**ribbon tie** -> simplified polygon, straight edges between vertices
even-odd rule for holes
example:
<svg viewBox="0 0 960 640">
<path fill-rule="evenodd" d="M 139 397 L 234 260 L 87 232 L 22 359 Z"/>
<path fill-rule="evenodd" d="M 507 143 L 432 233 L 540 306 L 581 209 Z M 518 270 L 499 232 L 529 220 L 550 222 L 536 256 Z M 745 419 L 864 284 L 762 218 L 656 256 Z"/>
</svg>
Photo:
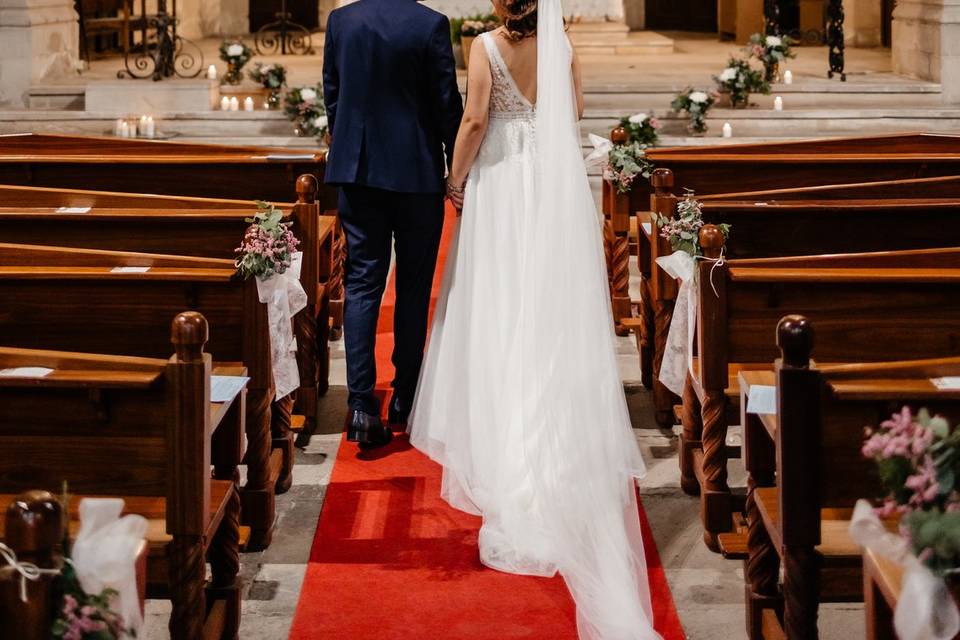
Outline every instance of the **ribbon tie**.
<svg viewBox="0 0 960 640">
<path fill-rule="evenodd" d="M 302 253 L 294 253 L 291 265 L 283 274 L 276 274 L 266 279 L 257 279 L 259 301 L 267 305 L 272 359 L 272 367 L 277 399 L 284 398 L 300 386 L 300 382 L 296 359 L 297 344 L 292 327 L 292 321 L 295 314 L 307 306 L 308 298 L 299 280 L 300 276 Z"/>
<path fill-rule="evenodd" d="M 20 596 L 23 603 L 28 603 L 27 585 L 27 581 L 35 581 L 40 579 L 44 575 L 57 575 L 61 572 L 57 569 L 43 569 L 32 563 L 19 561 L 15 552 L 8 546 L 0 542 L 0 557 L 20 575 Z"/>
</svg>

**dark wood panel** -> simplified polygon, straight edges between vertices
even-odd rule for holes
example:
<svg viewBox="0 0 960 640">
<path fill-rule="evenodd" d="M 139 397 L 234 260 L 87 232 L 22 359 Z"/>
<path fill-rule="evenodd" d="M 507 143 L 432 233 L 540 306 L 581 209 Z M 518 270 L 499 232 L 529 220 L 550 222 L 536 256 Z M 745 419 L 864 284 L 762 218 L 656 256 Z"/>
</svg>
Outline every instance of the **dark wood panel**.
<svg viewBox="0 0 960 640">
<path fill-rule="evenodd" d="M 717 0 L 646 0 L 645 6 L 646 18 L 645 28 L 655 30 L 669 30 L 692 31 L 713 33 L 717 31 Z"/>
</svg>

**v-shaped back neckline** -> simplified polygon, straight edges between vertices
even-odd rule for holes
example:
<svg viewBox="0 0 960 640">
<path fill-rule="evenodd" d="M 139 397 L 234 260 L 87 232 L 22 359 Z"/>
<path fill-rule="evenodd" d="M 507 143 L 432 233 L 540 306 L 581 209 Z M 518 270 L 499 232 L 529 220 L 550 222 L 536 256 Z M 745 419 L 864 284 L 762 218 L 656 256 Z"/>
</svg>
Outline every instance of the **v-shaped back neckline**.
<svg viewBox="0 0 960 640">
<path fill-rule="evenodd" d="M 511 89 L 530 109 L 535 110 L 537 105 L 529 99 L 519 88 L 514 77 L 504 59 L 496 40 L 493 32 L 488 32 L 482 35 L 487 41 L 488 46 L 487 51 L 492 54 L 495 63 L 500 69 L 506 78 Z"/>
</svg>

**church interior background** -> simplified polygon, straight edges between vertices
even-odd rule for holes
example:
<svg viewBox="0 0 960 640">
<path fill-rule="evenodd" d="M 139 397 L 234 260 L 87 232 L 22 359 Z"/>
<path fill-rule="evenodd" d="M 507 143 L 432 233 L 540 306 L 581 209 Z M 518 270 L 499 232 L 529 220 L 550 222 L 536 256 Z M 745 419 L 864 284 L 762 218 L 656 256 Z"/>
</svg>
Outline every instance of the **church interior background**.
<svg viewBox="0 0 960 640">
<path fill-rule="evenodd" d="M 918 131 L 957 133 L 960 128 L 960 0 L 565 0 L 571 37 L 583 61 L 586 98 L 583 152 L 593 149 L 588 133 L 607 138 L 622 118 L 643 113 L 659 121 L 659 146 L 695 146 Z M 255 145 L 303 151 L 323 148 L 323 115 L 318 109 L 307 119 L 290 117 L 281 98 L 271 106 L 270 90 L 246 75 L 258 65 L 283 65 L 288 89 L 296 89 L 301 103 L 315 101 L 320 80 L 326 17 L 342 0 L 0 0 L 0 134 L 35 132 L 151 138 L 232 145 Z M 641 488 L 661 558 L 686 635 L 696 639 L 743 638 L 743 569 L 703 546 L 696 500 L 680 493 L 675 440 L 651 424 L 648 395 L 642 390 L 633 339 L 620 337 L 622 376 L 639 425 L 638 437 L 651 469 Z M 281 638 L 289 632 L 315 526 L 340 435 L 320 435 L 298 457 L 293 490 L 277 499 L 279 518 L 275 542 L 266 552 L 244 555 L 242 573 L 246 579 L 241 638 Z M 775 71 L 769 93 L 754 93 L 742 109 L 721 101 L 706 115 L 706 131 L 692 131 L 688 116 L 671 109 L 678 92 L 713 91 L 731 56 L 739 56 L 752 34 L 794 38 L 796 57 L 783 61 Z M 862 637 L 863 604 L 822 605 L 820 630 L 824 638 Z M 341 341 L 333 344 L 332 392 L 323 400 L 328 420 L 335 425 L 342 415 L 345 374 Z M 484 0 L 429 0 L 425 3 L 456 20 L 490 13 Z M 169 605 L 162 601 L 149 601 L 147 639 L 165 637 Z M 471 37 L 453 33 L 462 88 L 467 80 L 463 65 Z M 237 84 L 229 84 L 230 58 L 249 57 Z M 731 465 L 731 486 L 743 486 L 743 469 Z M 288 39 L 278 35 L 277 17 L 286 11 Z M 167 60 L 156 57 L 161 40 L 173 48 Z M 630 282 L 636 299 L 637 273 Z M 592 176 L 598 195 L 601 176 Z"/>
</svg>

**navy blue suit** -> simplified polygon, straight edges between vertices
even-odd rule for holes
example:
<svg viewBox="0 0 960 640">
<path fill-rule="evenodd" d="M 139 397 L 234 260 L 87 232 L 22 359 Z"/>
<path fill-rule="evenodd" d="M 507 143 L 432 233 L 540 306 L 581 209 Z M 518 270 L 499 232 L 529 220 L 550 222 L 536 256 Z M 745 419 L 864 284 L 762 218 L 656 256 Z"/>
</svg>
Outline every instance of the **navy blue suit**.
<svg viewBox="0 0 960 640">
<path fill-rule="evenodd" d="M 324 96 L 332 139 L 327 162 L 326 183 L 341 187 L 339 214 L 347 238 L 344 325 L 350 407 L 372 413 L 380 411 L 374 395 L 376 376 L 374 348 L 377 319 L 389 269 L 392 242 L 396 251 L 397 300 L 394 316 L 395 347 L 392 359 L 397 372 L 393 382 L 395 394 L 409 406 L 419 375 L 427 329 L 428 306 L 442 227 L 445 178 L 462 114 L 462 102 L 457 84 L 448 18 L 412 0 L 360 0 L 329 14 L 324 57 Z"/>
</svg>

